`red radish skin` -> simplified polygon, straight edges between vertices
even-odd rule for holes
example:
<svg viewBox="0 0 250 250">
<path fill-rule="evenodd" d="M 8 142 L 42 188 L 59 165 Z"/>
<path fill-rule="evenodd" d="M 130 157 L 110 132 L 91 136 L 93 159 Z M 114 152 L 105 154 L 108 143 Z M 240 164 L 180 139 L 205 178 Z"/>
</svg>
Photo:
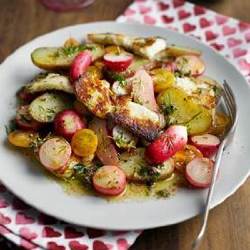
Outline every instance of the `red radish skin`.
<svg viewBox="0 0 250 250">
<path fill-rule="evenodd" d="M 107 165 L 102 167 L 97 170 L 93 177 L 93 183 L 95 190 L 101 194 L 111 196 L 115 196 L 120 194 L 125 190 L 126 186 L 126 177 L 124 173 L 119 167 L 110 165 Z"/>
<path fill-rule="evenodd" d="M 193 186 L 197 188 L 207 188 L 210 186 L 212 178 L 212 174 L 214 165 L 214 163 L 212 160 L 202 157 L 204 158 L 196 158 L 187 164 L 185 171 L 185 176 L 189 183 Z"/>
<path fill-rule="evenodd" d="M 21 105 L 17 111 L 16 118 L 16 122 L 18 126 L 22 129 L 27 130 L 37 131 L 41 126 L 42 124 L 37 121 L 33 119 L 29 113 L 29 105 L 23 105 L 22 107 Z"/>
<path fill-rule="evenodd" d="M 86 50 L 87 51 L 80 52 L 74 59 L 71 66 L 70 71 L 70 78 L 73 82 L 74 81 L 80 78 L 86 71 L 89 65 L 91 64 L 92 60 L 92 55 L 90 51 Z"/>
<path fill-rule="evenodd" d="M 36 93 L 32 94 L 31 93 L 27 93 L 27 91 L 25 91 L 25 88 L 23 88 L 17 93 L 17 97 L 21 99 L 24 102 L 28 103 L 30 102 L 37 97 L 40 93 Z"/>
<path fill-rule="evenodd" d="M 187 143 L 187 128 L 184 126 L 179 125 L 175 125 L 171 126 L 154 141 L 146 147 L 145 156 L 151 164 L 161 164 L 172 156 L 178 151 L 183 149 Z"/>
<path fill-rule="evenodd" d="M 47 169 L 53 173 L 57 172 L 59 170 L 65 166 L 70 158 L 71 154 L 71 147 L 69 143 L 63 138 L 59 137 L 55 137 L 50 139 L 49 139 L 42 144 L 39 150 L 39 158 L 42 165 Z"/>
<path fill-rule="evenodd" d="M 73 110 L 68 109 L 70 110 L 65 110 L 57 114 L 54 120 L 54 127 L 56 134 L 62 136 L 67 139 L 70 140 L 78 129 L 86 128 L 86 125 L 78 114 Z"/>
<path fill-rule="evenodd" d="M 133 57 L 132 55 L 124 54 L 114 55 L 116 54 L 107 54 L 103 56 L 104 62 L 104 64 L 111 70 L 121 72 L 121 71 L 125 71 L 129 66 L 132 62 L 133 61 Z"/>
<path fill-rule="evenodd" d="M 220 140 L 217 136 L 209 134 L 202 134 L 204 135 L 200 135 L 192 136 L 190 139 L 191 144 L 192 144 L 201 151 L 204 156 L 207 157 L 212 157 L 217 151 L 220 144 Z"/>
<path fill-rule="evenodd" d="M 152 77 L 143 69 L 137 71 L 133 77 L 127 81 L 131 82 L 132 88 L 132 93 L 134 101 L 141 104 L 151 110 L 155 112 L 159 112 L 159 108 L 156 102 L 154 94 L 154 87 Z"/>
<path fill-rule="evenodd" d="M 177 57 L 175 62 L 177 69 L 178 70 L 185 73 L 186 74 L 190 73 L 193 76 L 198 76 L 204 73 L 205 69 L 205 65 L 202 59 L 199 57 L 191 55 L 187 55 L 189 56 L 181 56 Z"/>
</svg>

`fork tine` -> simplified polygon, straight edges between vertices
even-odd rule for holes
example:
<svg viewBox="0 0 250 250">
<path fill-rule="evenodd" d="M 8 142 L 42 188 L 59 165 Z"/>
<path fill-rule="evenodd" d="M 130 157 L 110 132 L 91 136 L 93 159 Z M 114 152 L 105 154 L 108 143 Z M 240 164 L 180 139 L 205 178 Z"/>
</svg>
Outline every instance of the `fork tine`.
<svg viewBox="0 0 250 250">
<path fill-rule="evenodd" d="M 236 105 L 234 96 L 233 92 L 231 88 L 227 82 L 223 82 L 225 83 L 223 85 L 225 90 L 227 94 L 229 99 L 230 99 L 232 105 L 231 107 L 235 112 L 235 109 Z"/>
<path fill-rule="evenodd" d="M 231 122 L 230 127 L 227 131 L 219 147 L 219 149 L 216 156 L 214 168 L 213 172 L 211 185 L 210 185 L 208 193 L 206 202 L 205 209 L 202 216 L 202 225 L 200 229 L 199 233 L 196 238 L 193 242 L 192 247 L 193 250 L 198 250 L 204 236 L 207 224 L 209 211 L 210 209 L 210 203 L 212 198 L 215 182 L 222 156 L 224 148 L 232 141 L 237 122 L 237 104 L 235 100 L 235 97 L 230 86 L 225 82 L 223 84 L 222 91 L 223 89 L 222 94 L 225 104 L 225 105 L 230 116 Z"/>
<path fill-rule="evenodd" d="M 232 119 L 233 121 L 233 116 L 232 103 L 229 97 L 228 98 L 228 94 L 225 88 L 223 90 L 223 97 L 226 105 L 225 105 L 230 117 L 231 121 L 232 122 L 233 122 Z"/>
<path fill-rule="evenodd" d="M 229 86 L 226 82 L 224 83 L 223 84 L 223 96 L 226 103 L 226 106 L 228 110 L 230 117 L 232 121 L 233 122 L 235 114 L 235 103 L 234 96 L 232 94 L 231 88 Z"/>
</svg>

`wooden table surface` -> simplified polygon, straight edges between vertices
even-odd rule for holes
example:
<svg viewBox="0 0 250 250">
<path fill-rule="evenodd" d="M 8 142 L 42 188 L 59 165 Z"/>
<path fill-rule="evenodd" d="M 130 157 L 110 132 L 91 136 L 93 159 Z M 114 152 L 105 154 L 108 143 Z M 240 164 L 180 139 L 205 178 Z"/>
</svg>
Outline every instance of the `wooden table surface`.
<svg viewBox="0 0 250 250">
<path fill-rule="evenodd" d="M 133 0 L 98 0 L 91 6 L 81 11 L 68 13 L 55 13 L 46 9 L 35 0 L 0 0 L 0 62 L 17 48 L 37 36 L 64 26 L 81 23 L 100 20 L 113 20 L 124 11 L 126 7 Z M 203 250 L 246 250 L 250 249 L 250 181 L 248 180 L 236 193 L 216 208 L 211 211 L 209 221 L 206 237 L 201 248 Z M 176 225 L 145 231 L 138 239 L 131 250 L 181 250 L 190 249 L 190 242 L 195 236 L 199 227 L 199 218 L 194 218 L 183 223 Z M 213 1 L 195 1 L 221 13 L 238 18 L 242 20 L 250 22 L 250 0 L 223 0 Z M 185 209 L 185 203 L 182 208 Z"/>
</svg>

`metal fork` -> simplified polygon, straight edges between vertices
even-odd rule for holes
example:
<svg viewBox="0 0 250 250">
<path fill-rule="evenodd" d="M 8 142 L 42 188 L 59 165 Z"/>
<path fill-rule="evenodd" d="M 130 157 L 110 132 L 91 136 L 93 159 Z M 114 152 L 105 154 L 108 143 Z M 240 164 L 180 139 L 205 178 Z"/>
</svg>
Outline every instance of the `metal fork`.
<svg viewBox="0 0 250 250">
<path fill-rule="evenodd" d="M 192 246 L 192 250 L 198 250 L 204 236 L 207 224 L 211 201 L 214 190 L 215 183 L 222 157 L 223 151 L 227 145 L 229 145 L 233 137 L 235 131 L 238 118 L 237 113 L 237 106 L 234 95 L 231 88 L 226 81 L 225 83 L 224 81 L 222 88 L 222 96 L 224 100 L 231 122 L 231 126 L 230 127 L 226 132 L 222 140 L 215 158 L 215 163 L 213 171 L 211 184 L 208 193 L 205 206 L 204 211 L 202 215 L 202 225 L 199 233 L 197 237 L 193 242 Z"/>
</svg>

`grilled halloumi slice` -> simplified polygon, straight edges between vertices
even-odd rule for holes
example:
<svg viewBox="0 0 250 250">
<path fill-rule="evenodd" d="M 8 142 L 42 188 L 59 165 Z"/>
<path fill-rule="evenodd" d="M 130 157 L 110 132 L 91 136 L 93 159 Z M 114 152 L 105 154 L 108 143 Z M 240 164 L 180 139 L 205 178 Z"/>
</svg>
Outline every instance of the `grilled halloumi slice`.
<svg viewBox="0 0 250 250">
<path fill-rule="evenodd" d="M 117 105 L 115 109 L 112 113 L 108 114 L 108 118 L 110 118 L 114 123 L 119 125 L 125 128 L 129 131 L 136 135 L 149 141 L 154 140 L 157 136 L 161 128 L 162 124 L 161 115 L 137 103 L 136 103 L 129 100 L 125 102 Z"/>
<path fill-rule="evenodd" d="M 24 87 L 24 91 L 27 93 L 33 94 L 34 93 L 47 91 L 54 90 L 63 91 L 67 93 L 72 93 L 73 95 L 74 91 L 73 88 L 68 77 L 66 76 L 54 73 L 40 73 L 36 78 L 26 85 Z"/>
<path fill-rule="evenodd" d="M 104 80 L 97 80 L 93 81 L 93 80 L 85 76 L 81 78 L 75 83 L 75 90 L 77 99 L 81 102 L 93 113 L 98 117 L 101 118 L 105 118 L 106 114 L 111 112 L 113 108 L 111 101 L 110 94 L 111 92 L 110 87 L 108 82 Z"/>
<path fill-rule="evenodd" d="M 96 33 L 98 34 L 92 33 L 94 34 L 88 34 L 87 38 L 91 41 L 95 43 L 97 43 L 105 45 L 117 45 L 123 47 L 128 50 L 132 51 L 134 53 L 147 58 L 153 58 L 157 53 L 166 48 L 166 42 L 164 39 L 157 37 L 146 37 L 148 38 L 140 37 L 135 37 L 112 33 Z"/>
</svg>

